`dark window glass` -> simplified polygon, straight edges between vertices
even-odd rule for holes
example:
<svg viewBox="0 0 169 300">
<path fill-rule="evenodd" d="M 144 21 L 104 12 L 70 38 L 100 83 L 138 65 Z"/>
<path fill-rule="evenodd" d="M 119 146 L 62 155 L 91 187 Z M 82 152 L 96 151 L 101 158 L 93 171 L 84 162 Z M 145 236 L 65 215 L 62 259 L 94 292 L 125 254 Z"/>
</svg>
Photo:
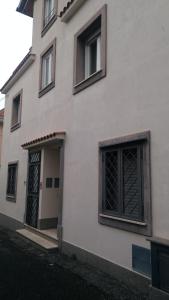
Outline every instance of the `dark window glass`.
<svg viewBox="0 0 169 300">
<path fill-rule="evenodd" d="M 19 127 L 20 126 L 21 118 L 21 94 L 17 95 L 13 100 L 12 111 L 11 128 L 13 130 Z"/>
<path fill-rule="evenodd" d="M 96 72 L 97 68 L 97 40 L 94 40 L 90 45 L 90 75 L 91 75 Z"/>
<path fill-rule="evenodd" d="M 52 188 L 53 184 L 53 179 L 51 178 L 46 178 L 46 188 Z"/>
<path fill-rule="evenodd" d="M 59 184 L 60 182 L 59 178 L 55 178 L 54 181 L 54 186 L 55 188 L 59 188 Z"/>
</svg>

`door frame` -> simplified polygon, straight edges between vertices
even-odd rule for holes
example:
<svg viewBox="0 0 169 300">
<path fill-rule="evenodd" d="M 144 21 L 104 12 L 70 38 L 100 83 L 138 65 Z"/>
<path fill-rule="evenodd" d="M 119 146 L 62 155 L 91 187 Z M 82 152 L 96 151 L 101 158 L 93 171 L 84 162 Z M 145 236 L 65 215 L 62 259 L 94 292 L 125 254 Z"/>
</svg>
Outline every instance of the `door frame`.
<svg viewBox="0 0 169 300">
<path fill-rule="evenodd" d="M 63 249 L 62 248 L 63 230 L 62 217 L 63 219 L 63 198 L 64 178 L 64 169 L 65 149 L 65 140 L 63 139 L 57 140 L 58 146 L 60 157 L 60 165 L 59 184 L 59 188 L 58 207 L 58 223 L 57 228 L 58 242 L 59 250 Z M 39 148 L 34 149 L 36 148 L 26 149 L 28 150 L 27 165 L 27 172 L 26 191 L 25 211 L 24 216 L 24 224 L 27 225 L 26 221 L 27 211 L 27 206 L 28 186 L 28 182 L 29 170 L 28 166 L 29 160 L 29 154 L 30 152 L 41 151 L 41 159 L 42 157 L 42 148 L 37 147 Z M 39 192 L 40 194 L 40 190 L 39 188 Z M 41 161 L 42 163 L 42 158 Z"/>
</svg>

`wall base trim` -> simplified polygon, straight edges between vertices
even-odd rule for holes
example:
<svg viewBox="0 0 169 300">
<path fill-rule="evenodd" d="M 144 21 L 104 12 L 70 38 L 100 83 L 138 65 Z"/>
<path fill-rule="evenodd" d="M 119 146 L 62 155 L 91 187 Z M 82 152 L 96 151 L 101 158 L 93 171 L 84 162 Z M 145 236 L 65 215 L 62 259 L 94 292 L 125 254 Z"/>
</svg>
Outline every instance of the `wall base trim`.
<svg viewBox="0 0 169 300">
<path fill-rule="evenodd" d="M 21 222 L 13 218 L 8 216 L 1 213 L 0 214 L 0 225 L 8 229 L 15 231 L 15 230 L 24 228 L 24 223 Z"/>
<path fill-rule="evenodd" d="M 151 286 L 150 289 L 150 299 L 153 300 L 169 300 L 169 294 L 163 291 Z"/>
<path fill-rule="evenodd" d="M 87 263 L 95 267 L 119 280 L 123 282 L 130 287 L 136 288 L 139 291 L 143 293 L 143 291 L 148 294 L 149 292 L 150 281 L 148 278 L 141 275 L 135 272 L 129 270 L 123 267 L 106 260 L 106 259 L 102 258 L 83 249 L 69 243 L 65 241 L 62 241 L 62 252 L 67 255 L 70 256 L 76 256 L 77 259 L 84 263 Z"/>
</svg>

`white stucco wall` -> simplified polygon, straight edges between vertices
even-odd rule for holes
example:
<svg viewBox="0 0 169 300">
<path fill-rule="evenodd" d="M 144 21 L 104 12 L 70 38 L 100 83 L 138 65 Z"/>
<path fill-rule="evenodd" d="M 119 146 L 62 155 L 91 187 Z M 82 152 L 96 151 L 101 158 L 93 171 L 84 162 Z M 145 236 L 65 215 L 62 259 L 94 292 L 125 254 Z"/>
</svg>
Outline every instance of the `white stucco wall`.
<svg viewBox="0 0 169 300">
<path fill-rule="evenodd" d="M 0 166 L 1 164 L 1 152 L 2 144 L 3 130 L 3 122 L 0 122 Z"/>
<path fill-rule="evenodd" d="M 168 219 L 169 211 L 169 186 L 168 182 L 169 174 L 169 141 L 168 137 L 169 113 L 169 22 L 168 14 L 169 8 L 169 0 L 97 0 L 87 1 L 74 17 L 66 25 L 57 20 L 43 38 L 41 38 L 41 0 L 35 1 L 34 14 L 33 53 L 36 53 L 36 61 L 10 91 L 6 101 L 4 133 L 2 160 L 0 207 L 1 212 L 22 221 L 24 214 L 25 200 L 27 165 L 27 152 L 22 150 L 20 145 L 25 142 L 55 131 L 66 131 L 64 182 L 63 221 L 63 240 L 131 269 L 131 248 L 133 244 L 150 247 L 145 237 L 128 232 L 111 228 L 98 224 L 98 142 L 104 140 L 147 130 L 151 130 L 151 159 L 153 235 L 169 239 L 169 223 Z M 72 96 L 74 35 L 106 2 L 108 6 L 107 31 L 107 76 L 85 90 L 74 96 Z M 55 37 L 57 38 L 56 51 L 56 87 L 39 99 L 38 95 L 40 54 Z M 17 196 L 16 204 L 7 202 L 5 198 L 7 173 L 7 162 L 19 160 L 19 170 Z M 22 124 L 21 128 L 10 134 L 10 125 L 12 97 L 23 87 Z"/>
</svg>

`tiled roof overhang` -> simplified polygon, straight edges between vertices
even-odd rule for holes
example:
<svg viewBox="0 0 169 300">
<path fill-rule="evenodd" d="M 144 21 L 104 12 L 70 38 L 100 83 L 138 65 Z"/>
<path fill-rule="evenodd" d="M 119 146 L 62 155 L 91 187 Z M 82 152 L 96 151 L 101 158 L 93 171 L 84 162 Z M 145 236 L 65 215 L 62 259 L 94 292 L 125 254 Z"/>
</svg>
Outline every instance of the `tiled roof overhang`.
<svg viewBox="0 0 169 300">
<path fill-rule="evenodd" d="M 20 2 L 16 10 L 17 11 L 21 13 L 30 17 L 33 17 L 33 4 L 34 0 L 20 0 Z"/>
<path fill-rule="evenodd" d="M 28 68 L 35 60 L 35 58 L 36 56 L 29 51 L 29 52 L 24 58 L 14 71 L 10 77 L 0 90 L 1 93 L 6 94 L 15 83 L 25 72 Z"/>
<path fill-rule="evenodd" d="M 75 0 L 72 0 L 68 1 L 66 6 L 64 6 L 64 7 L 60 13 L 60 17 L 62 17 L 73 3 L 74 1 L 75 3 Z"/>
<path fill-rule="evenodd" d="M 69 1 L 68 1 L 66 6 L 64 7 L 60 13 L 61 21 L 66 23 L 67 22 L 68 22 L 81 6 L 81 5 L 87 1 L 88 0 L 71 0 Z"/>
<path fill-rule="evenodd" d="M 39 138 L 37 138 L 25 143 L 22 145 L 20 146 L 24 149 L 29 149 L 35 147 L 42 146 L 53 142 L 57 142 L 64 141 L 66 133 L 64 132 L 53 132 L 53 133 L 43 136 Z"/>
</svg>

